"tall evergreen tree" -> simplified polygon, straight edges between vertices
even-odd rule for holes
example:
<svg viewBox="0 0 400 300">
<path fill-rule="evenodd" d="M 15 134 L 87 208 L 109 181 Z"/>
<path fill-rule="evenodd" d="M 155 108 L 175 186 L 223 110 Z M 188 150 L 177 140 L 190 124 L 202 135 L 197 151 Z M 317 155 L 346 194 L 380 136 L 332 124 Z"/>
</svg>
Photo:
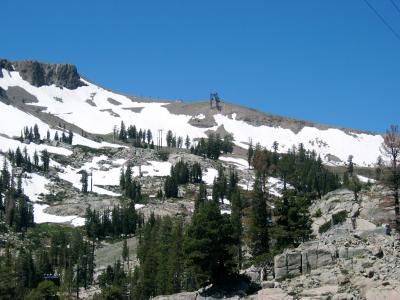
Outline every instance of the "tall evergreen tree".
<svg viewBox="0 0 400 300">
<path fill-rule="evenodd" d="M 236 246 L 235 253 L 235 259 L 237 262 L 238 269 L 240 270 L 242 266 L 243 257 L 242 248 L 243 229 L 242 220 L 242 210 L 243 208 L 241 196 L 239 189 L 236 188 L 232 193 L 231 200 L 231 214 L 230 216 L 233 229 L 233 237 L 235 241 Z"/>
<path fill-rule="evenodd" d="M 191 144 L 191 142 L 189 137 L 187 134 L 185 141 L 185 145 L 186 149 L 189 149 Z"/>
<path fill-rule="evenodd" d="M 81 177 L 80 181 L 82 185 L 81 190 L 83 193 L 87 193 L 88 191 L 88 175 L 87 171 L 83 170 L 81 172 Z"/>
<path fill-rule="evenodd" d="M 48 172 L 49 168 L 50 158 L 48 151 L 45 149 L 41 151 L 41 153 L 42 167 L 44 172 Z"/>
<path fill-rule="evenodd" d="M 122 120 L 121 123 L 119 133 L 119 140 L 126 142 L 127 138 L 127 134 L 124 122 Z"/>
<path fill-rule="evenodd" d="M 250 244 L 251 252 L 253 256 L 258 256 L 266 253 L 269 251 L 270 241 L 269 226 L 268 221 L 270 218 L 269 214 L 267 210 L 267 195 L 261 174 L 257 173 L 253 189 L 253 196 L 251 208 L 251 222 L 249 230 L 251 243 Z"/>
<path fill-rule="evenodd" d="M 234 272 L 234 261 L 232 253 L 232 249 L 235 245 L 235 241 L 233 237 L 233 227 L 227 215 L 221 215 L 218 204 L 213 201 L 207 201 L 201 209 L 193 216 L 192 221 L 188 228 L 188 232 L 184 242 L 184 249 L 187 259 L 187 264 L 193 271 L 194 279 L 199 287 L 209 282 L 218 284 L 228 279 L 230 275 Z"/>
</svg>

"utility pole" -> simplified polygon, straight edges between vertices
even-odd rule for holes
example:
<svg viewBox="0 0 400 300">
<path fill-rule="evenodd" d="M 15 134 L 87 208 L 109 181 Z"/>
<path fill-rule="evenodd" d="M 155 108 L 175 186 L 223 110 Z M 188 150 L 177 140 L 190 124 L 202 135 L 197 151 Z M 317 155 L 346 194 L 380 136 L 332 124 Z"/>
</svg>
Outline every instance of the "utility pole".
<svg viewBox="0 0 400 300">
<path fill-rule="evenodd" d="M 91 192 L 93 192 L 93 171 L 92 169 L 90 174 L 91 180 Z"/>
<path fill-rule="evenodd" d="M 158 143 L 157 143 L 158 145 L 158 149 L 161 149 L 162 147 L 162 135 L 163 131 L 164 130 L 160 129 L 158 131 Z"/>
</svg>

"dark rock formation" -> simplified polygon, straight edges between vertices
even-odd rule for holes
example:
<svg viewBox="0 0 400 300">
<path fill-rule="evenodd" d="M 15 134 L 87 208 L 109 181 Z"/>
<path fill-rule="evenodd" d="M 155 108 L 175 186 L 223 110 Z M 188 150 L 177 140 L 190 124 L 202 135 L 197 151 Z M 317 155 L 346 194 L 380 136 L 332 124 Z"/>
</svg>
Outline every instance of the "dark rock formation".
<svg viewBox="0 0 400 300">
<path fill-rule="evenodd" d="M 0 78 L 4 77 L 3 76 L 2 69 L 7 69 L 5 70 L 11 71 L 13 70 L 13 66 L 12 66 L 11 62 L 8 61 L 4 59 L 0 59 Z"/>
<path fill-rule="evenodd" d="M 76 89 L 77 87 L 85 85 L 80 79 L 76 66 L 68 64 L 48 64 L 30 60 L 26 61 L 18 61 L 12 62 L 2 59 L 4 60 L 0 60 L 0 68 L 2 68 L 10 71 L 14 70 L 20 73 L 21 77 L 33 85 L 39 87 L 45 85 L 51 85 L 53 84 L 70 89 Z"/>
</svg>

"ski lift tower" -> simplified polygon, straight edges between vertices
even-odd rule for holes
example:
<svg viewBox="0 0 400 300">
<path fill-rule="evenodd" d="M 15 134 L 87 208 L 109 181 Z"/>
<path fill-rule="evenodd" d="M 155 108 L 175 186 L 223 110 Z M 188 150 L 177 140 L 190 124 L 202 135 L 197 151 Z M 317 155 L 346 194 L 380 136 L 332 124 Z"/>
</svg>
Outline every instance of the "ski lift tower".
<svg viewBox="0 0 400 300">
<path fill-rule="evenodd" d="M 215 102 L 215 106 L 219 111 L 221 110 L 221 106 L 220 105 L 221 99 L 219 97 L 217 92 L 213 92 L 215 93 L 210 93 L 210 107 L 212 110 L 213 106 L 214 101 Z"/>
</svg>

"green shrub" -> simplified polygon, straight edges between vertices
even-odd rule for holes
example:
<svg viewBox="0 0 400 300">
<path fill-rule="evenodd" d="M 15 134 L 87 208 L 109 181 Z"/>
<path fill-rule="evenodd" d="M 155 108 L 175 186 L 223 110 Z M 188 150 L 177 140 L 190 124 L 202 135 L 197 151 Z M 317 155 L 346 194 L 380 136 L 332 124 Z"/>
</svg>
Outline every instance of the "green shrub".
<svg viewBox="0 0 400 300">
<path fill-rule="evenodd" d="M 318 208 L 316 212 L 315 212 L 313 216 L 314 218 L 318 218 L 322 216 L 322 212 L 320 208 Z"/>
<path fill-rule="evenodd" d="M 169 153 L 170 154 L 168 150 L 159 150 L 158 153 L 157 153 L 160 159 L 160 160 L 165 161 L 167 161 L 169 157 Z"/>
<path fill-rule="evenodd" d="M 347 212 L 345 211 L 341 211 L 337 213 L 332 215 L 332 221 L 333 225 L 340 224 L 344 222 L 346 220 L 347 216 Z"/>
<path fill-rule="evenodd" d="M 330 221 L 325 222 L 327 223 L 322 224 L 319 228 L 319 230 L 318 230 L 320 234 L 321 234 L 327 231 L 331 228 L 332 224 L 332 222 Z"/>
</svg>

